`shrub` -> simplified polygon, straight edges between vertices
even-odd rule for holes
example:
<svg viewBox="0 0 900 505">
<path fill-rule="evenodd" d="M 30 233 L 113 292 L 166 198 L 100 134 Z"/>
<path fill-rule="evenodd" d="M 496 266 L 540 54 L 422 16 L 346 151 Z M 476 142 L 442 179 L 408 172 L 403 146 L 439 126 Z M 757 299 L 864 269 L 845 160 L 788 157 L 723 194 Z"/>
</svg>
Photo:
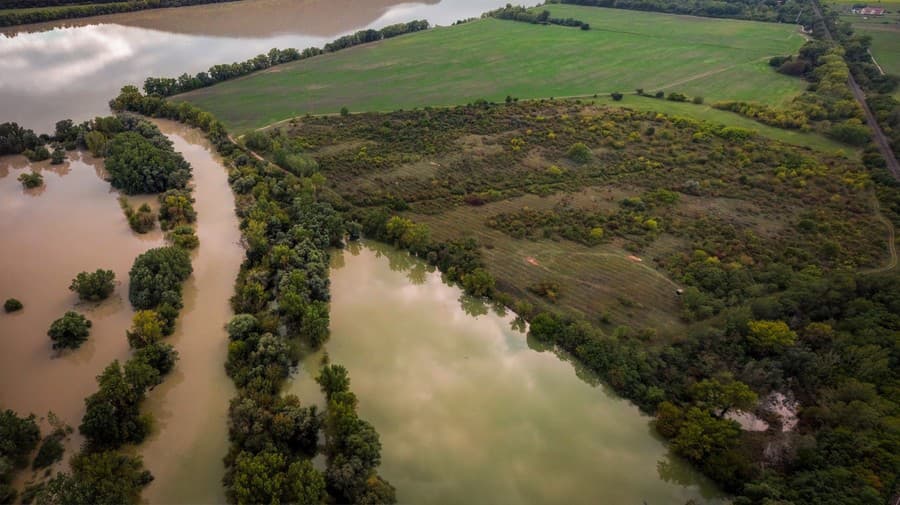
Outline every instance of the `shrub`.
<svg viewBox="0 0 900 505">
<path fill-rule="evenodd" d="M 39 187 L 43 185 L 43 178 L 41 174 L 37 172 L 33 172 L 29 173 L 23 173 L 19 175 L 18 179 L 22 184 L 24 188 L 29 189 Z"/>
<path fill-rule="evenodd" d="M 68 311 L 63 317 L 54 321 L 47 333 L 53 342 L 53 349 L 78 349 L 88 337 L 92 323 L 82 315 L 76 312 Z"/>
<path fill-rule="evenodd" d="M 166 237 L 174 246 L 189 250 L 196 249 L 199 245 L 199 240 L 195 232 L 194 228 L 189 225 L 180 225 L 175 227 L 172 231 L 168 233 Z"/>
<path fill-rule="evenodd" d="M 667 100 L 671 101 L 682 102 L 686 102 L 687 100 L 687 96 L 681 93 L 673 92 L 672 92 L 668 94 Z"/>
<path fill-rule="evenodd" d="M 591 160 L 592 155 L 591 151 L 584 143 L 578 142 L 571 146 L 566 155 L 571 160 L 577 163 L 582 164 L 586 163 Z"/>
<path fill-rule="evenodd" d="M 149 205 L 145 203 L 140 206 L 136 212 L 130 205 L 125 197 L 121 196 L 119 200 L 120 205 L 124 212 L 131 229 L 137 233 L 142 234 L 146 233 L 154 228 L 157 217 L 152 211 Z"/>
<path fill-rule="evenodd" d="M 10 298 L 5 301 L 4 306 L 4 310 L 8 313 L 17 311 L 22 310 L 23 306 L 22 302 L 15 298 Z"/>
<path fill-rule="evenodd" d="M 623 94 L 619 92 L 615 92 L 611 93 L 611 96 L 614 101 L 621 101 L 623 97 Z"/>
<path fill-rule="evenodd" d="M 869 129 L 865 125 L 859 124 L 854 124 L 847 120 L 846 122 L 835 124 L 828 130 L 827 135 L 841 142 L 855 146 L 863 146 L 871 140 L 871 134 Z"/>
<path fill-rule="evenodd" d="M 65 151 L 62 146 L 57 145 L 54 149 L 51 156 L 51 164 L 56 165 L 62 164 L 65 160 L 66 156 Z"/>
<path fill-rule="evenodd" d="M 701 96 L 696 96 L 692 98 L 692 103 L 697 104 L 703 104 L 704 100 L 705 99 Z"/>
<path fill-rule="evenodd" d="M 69 288 L 72 291 L 78 293 L 80 299 L 86 301 L 99 301 L 108 298 L 114 290 L 115 286 L 115 276 L 114 271 L 98 269 L 94 273 L 84 272 L 80 272 L 73 280 Z"/>
<path fill-rule="evenodd" d="M 254 151 L 268 152 L 272 147 L 272 140 L 270 136 L 263 132 L 254 131 L 246 134 L 244 137 L 244 143 L 246 147 Z"/>
<path fill-rule="evenodd" d="M 196 219 L 196 212 L 193 206 L 194 200 L 191 196 L 190 192 L 186 190 L 172 189 L 160 195 L 159 200 L 161 204 L 159 212 L 159 218 L 162 230 L 167 230 L 181 224 L 188 224 L 193 223 Z"/>
<path fill-rule="evenodd" d="M 656 96 L 654 97 L 660 99 L 664 98 L 665 94 L 663 91 L 657 91 L 654 96 Z"/>
</svg>

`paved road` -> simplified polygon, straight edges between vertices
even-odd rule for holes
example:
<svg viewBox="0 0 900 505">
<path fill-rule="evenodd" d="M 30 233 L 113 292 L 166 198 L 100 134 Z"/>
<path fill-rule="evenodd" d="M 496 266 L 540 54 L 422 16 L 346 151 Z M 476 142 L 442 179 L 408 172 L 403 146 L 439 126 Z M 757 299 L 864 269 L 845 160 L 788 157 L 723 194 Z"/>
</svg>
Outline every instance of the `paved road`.
<svg viewBox="0 0 900 505">
<path fill-rule="evenodd" d="M 866 102 L 865 94 L 856 82 L 851 73 L 848 80 L 848 84 L 854 96 L 861 106 L 864 112 L 867 123 L 873 133 L 873 138 L 882 156 L 886 160 L 887 167 L 895 179 L 900 180 L 900 166 L 892 150 L 889 142 L 881 128 L 878 124 L 874 115 Z M 823 17 L 818 0 L 812 2 L 812 6 L 817 17 L 822 20 L 825 30 L 825 35 L 828 40 L 833 42 L 834 40 Z"/>
</svg>

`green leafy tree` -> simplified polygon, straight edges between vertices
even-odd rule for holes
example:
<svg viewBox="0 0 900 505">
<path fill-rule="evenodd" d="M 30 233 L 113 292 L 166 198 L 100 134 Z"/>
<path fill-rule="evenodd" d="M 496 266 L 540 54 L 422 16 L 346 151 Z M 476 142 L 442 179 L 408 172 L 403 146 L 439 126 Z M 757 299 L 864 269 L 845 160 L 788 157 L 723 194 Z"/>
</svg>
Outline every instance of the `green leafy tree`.
<svg viewBox="0 0 900 505">
<path fill-rule="evenodd" d="M 757 395 L 747 385 L 728 376 L 721 380 L 713 379 L 705 379 L 691 386 L 691 394 L 699 404 L 714 412 L 717 417 L 722 418 L 730 410 L 750 411 L 754 408 L 758 400 Z"/>
<path fill-rule="evenodd" d="M 37 501 L 38 505 L 81 505 L 85 504 L 100 505 L 137 505 L 140 501 L 141 490 L 154 479 L 149 471 L 145 470 L 140 457 L 127 455 L 112 450 L 102 452 L 82 452 L 71 459 L 71 473 L 61 473 L 49 481 L 43 491 L 38 494 Z"/>
<path fill-rule="evenodd" d="M 760 351 L 767 352 L 776 351 L 791 346 L 795 343 L 797 336 L 795 332 L 791 330 L 785 322 L 781 321 L 758 320 L 752 321 L 747 324 L 749 332 L 747 338 L 748 342 L 756 349 Z"/>
<path fill-rule="evenodd" d="M 672 441 L 672 447 L 675 452 L 696 463 L 702 462 L 713 455 L 723 453 L 734 446 L 740 434 L 739 425 L 734 421 L 716 418 L 703 409 L 693 407 L 687 410 L 680 429 L 677 435 Z"/>
<path fill-rule="evenodd" d="M 167 190 L 184 188 L 190 177 L 190 165 L 169 147 L 165 148 L 159 147 L 137 132 L 124 132 L 114 136 L 107 148 L 105 167 L 110 176 L 112 186 L 129 194 L 163 192 Z"/>
<path fill-rule="evenodd" d="M 98 131 L 92 131 L 85 134 L 84 138 L 88 149 L 93 156 L 100 157 L 105 156 L 107 147 L 107 137 L 102 133 Z"/>
<path fill-rule="evenodd" d="M 330 398 L 336 394 L 348 391 L 350 382 L 349 376 L 346 368 L 341 365 L 326 365 L 321 371 L 319 376 L 316 379 L 326 397 Z"/>
<path fill-rule="evenodd" d="M 73 311 L 68 311 L 60 318 L 54 321 L 47 333 L 53 342 L 53 349 L 76 349 L 82 345 L 87 339 L 89 335 L 92 323 L 82 315 Z"/>
<path fill-rule="evenodd" d="M 183 249 L 175 247 L 162 247 L 149 250 L 137 257 L 130 271 L 129 299 L 136 309 L 153 309 L 167 301 L 180 308 L 182 284 L 191 274 L 192 268 L 188 252 Z"/>
<path fill-rule="evenodd" d="M 98 269 L 94 272 L 80 272 L 73 280 L 69 288 L 71 291 L 76 292 L 81 300 L 90 301 L 98 301 L 106 299 L 111 295 L 115 288 L 115 275 L 113 271 L 109 270 Z"/>
<path fill-rule="evenodd" d="M 155 343 L 162 339 L 164 323 L 157 312 L 150 310 L 142 310 L 135 313 L 132 322 L 132 328 L 125 333 L 132 348 L 139 349 Z"/>
</svg>

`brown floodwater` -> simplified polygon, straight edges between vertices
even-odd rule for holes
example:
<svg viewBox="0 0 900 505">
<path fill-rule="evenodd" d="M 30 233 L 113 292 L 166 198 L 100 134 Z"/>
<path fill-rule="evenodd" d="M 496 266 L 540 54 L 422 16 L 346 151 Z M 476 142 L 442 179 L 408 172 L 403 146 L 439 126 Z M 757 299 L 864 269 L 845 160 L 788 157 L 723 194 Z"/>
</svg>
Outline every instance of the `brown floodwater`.
<svg viewBox="0 0 900 505">
<path fill-rule="evenodd" d="M 165 504 L 196 503 L 223 503 L 225 499 L 222 481 L 224 466 L 222 460 L 227 452 L 227 410 L 229 399 L 235 395 L 233 384 L 224 371 L 228 339 L 223 325 L 232 317 L 229 301 L 244 253 L 232 194 L 227 179 L 227 173 L 218 156 L 201 132 L 170 121 L 155 121 L 193 168 L 195 208 L 198 212 L 197 229 L 200 245 L 193 254 L 192 263 L 194 270 L 184 289 L 184 305 L 176 331 L 167 341 L 177 348 L 180 357 L 176 367 L 163 383 L 150 393 L 142 410 L 154 414 L 155 433 L 136 449 L 155 478 L 143 495 L 146 502 Z"/>
<path fill-rule="evenodd" d="M 117 202 L 118 195 L 103 178 L 102 162 L 85 153 L 70 153 L 72 160 L 57 167 L 44 163 L 32 164 L 21 156 L 0 158 L 0 276 L 0 298 L 17 297 L 26 305 L 24 311 L 0 316 L 0 406 L 22 413 L 45 414 L 51 410 L 75 429 L 84 413 L 84 398 L 96 391 L 95 376 L 114 359 L 126 360 L 130 353 L 125 335 L 133 313 L 127 298 L 128 271 L 137 254 L 165 243 L 159 230 L 141 236 L 131 232 Z M 199 247 L 192 255 L 193 274 L 184 287 L 184 306 L 174 334 L 166 340 L 177 348 L 180 359 L 172 373 L 150 393 L 142 409 L 154 415 L 154 433 L 132 452 L 140 454 L 156 478 L 143 495 L 149 503 L 223 503 L 223 458 L 227 451 L 227 404 L 236 391 L 224 371 L 228 339 L 223 327 L 231 316 L 229 301 L 243 255 L 233 198 L 222 163 L 201 133 L 173 122 L 157 121 L 158 126 L 174 143 L 174 147 L 193 166 Z M 51 322 L 69 309 L 84 313 L 93 323 L 90 339 L 79 349 L 62 353 L 52 351 L 46 331 Z M 100 303 L 81 303 L 67 288 L 77 271 L 111 268 L 119 281 L 113 297 Z M 33 168 L 44 174 L 45 187 L 24 191 L 15 177 Z M 67 457 L 77 451 L 82 440 L 76 431 L 67 443 Z M 150 195 L 129 198 L 133 205 L 154 201 Z M 21 472 L 17 485 L 36 477 L 30 472 Z"/>
<path fill-rule="evenodd" d="M 124 360 L 130 354 L 125 334 L 133 314 L 127 298 L 128 272 L 135 257 L 146 250 L 164 244 L 159 229 L 143 236 L 131 231 L 117 201 L 118 195 L 102 177 L 102 164 L 87 153 L 71 152 L 66 163 L 54 167 L 47 162 L 31 164 L 22 156 L 0 156 L 0 299 L 15 297 L 23 302 L 24 310 L 10 314 L 0 314 L 0 407 L 13 409 L 22 414 L 33 413 L 42 416 L 51 410 L 76 429 L 84 412 L 84 399 L 96 390 L 95 376 L 115 359 Z M 52 350 L 47 331 L 51 322 L 71 309 L 81 313 L 93 322 L 89 339 L 80 349 L 60 353 Z M 99 303 L 80 302 L 67 287 L 78 272 L 98 268 L 114 270 L 118 282 L 111 298 Z M 39 171 L 44 177 L 44 187 L 25 191 L 16 177 L 32 169 Z M 82 442 L 76 431 L 67 444 L 69 456 Z"/>
<path fill-rule="evenodd" d="M 504 4 L 504 0 L 426 0 L 406 3 L 396 0 L 245 0 L 238 2 L 145 11 L 0 29 L 0 122 L 13 121 L 37 131 L 50 132 L 56 121 L 66 118 L 82 121 L 107 113 L 107 103 L 126 84 L 141 85 L 148 76 L 175 76 L 207 70 L 212 65 L 245 60 L 274 48 L 295 48 L 320 47 L 339 36 L 359 30 L 419 19 L 445 25 L 458 19 L 478 16 L 483 12 Z"/>
<path fill-rule="evenodd" d="M 313 379 L 326 352 L 330 361 L 347 366 L 361 415 L 378 429 L 383 447 L 380 473 L 396 487 L 399 503 L 458 504 L 499 503 L 546 504 L 683 504 L 691 498 L 698 503 L 720 503 L 725 501 L 712 484 L 683 461 L 670 455 L 645 416 L 632 404 L 610 393 L 595 375 L 527 338 L 510 314 L 499 314 L 480 300 L 465 296 L 459 288 L 445 284 L 440 274 L 422 262 L 386 245 L 370 243 L 334 253 L 332 268 L 331 337 L 322 350 L 307 357 L 287 389 L 309 404 L 323 402 Z"/>
</svg>

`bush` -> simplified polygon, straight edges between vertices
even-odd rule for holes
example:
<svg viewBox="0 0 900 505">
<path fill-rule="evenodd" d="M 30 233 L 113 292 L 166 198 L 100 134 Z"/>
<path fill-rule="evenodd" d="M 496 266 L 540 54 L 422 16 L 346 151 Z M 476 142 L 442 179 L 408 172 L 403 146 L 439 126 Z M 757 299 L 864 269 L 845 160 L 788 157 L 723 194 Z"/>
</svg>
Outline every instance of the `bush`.
<svg viewBox="0 0 900 505">
<path fill-rule="evenodd" d="M 704 100 L 704 98 L 700 96 L 696 96 L 692 98 L 692 103 L 697 104 L 703 104 Z"/>
<path fill-rule="evenodd" d="M 860 124 L 855 124 L 850 121 L 835 124 L 828 130 L 827 135 L 841 142 L 855 146 L 863 146 L 871 140 L 871 133 L 867 126 Z"/>
<path fill-rule="evenodd" d="M 17 299 L 13 298 L 8 298 L 4 304 L 4 308 L 5 312 L 9 313 L 21 310 L 23 306 L 22 302 Z"/>
<path fill-rule="evenodd" d="M 680 102 L 685 102 L 688 100 L 687 96 L 681 93 L 674 92 L 670 92 L 666 100 Z"/>
<path fill-rule="evenodd" d="M 180 225 L 175 227 L 172 231 L 167 234 L 166 238 L 175 246 L 183 249 L 190 250 L 197 248 L 199 245 L 199 240 L 195 232 L 194 228 L 189 225 Z"/>
<path fill-rule="evenodd" d="M 39 187 L 43 185 L 43 178 L 41 174 L 37 172 L 33 172 L 29 173 L 23 173 L 19 175 L 18 179 L 22 184 L 24 188 L 29 189 Z"/>
<path fill-rule="evenodd" d="M 137 233 L 142 234 L 146 233 L 154 228 L 157 217 L 152 211 L 149 205 L 145 203 L 140 206 L 136 211 L 131 207 L 126 198 L 123 196 L 119 198 L 120 205 L 124 212 L 131 229 Z"/>
<path fill-rule="evenodd" d="M 246 147 L 254 151 L 268 152 L 272 147 L 272 140 L 270 136 L 263 132 L 254 131 L 246 134 L 244 137 L 244 143 Z"/>
<path fill-rule="evenodd" d="M 69 288 L 72 291 L 78 293 L 80 299 L 84 301 L 99 301 L 108 298 L 114 290 L 115 286 L 115 276 L 114 271 L 98 269 L 94 273 L 84 272 L 80 272 L 72 282 Z"/>
<path fill-rule="evenodd" d="M 63 317 L 54 321 L 47 333 L 53 342 L 53 349 L 76 349 L 82 345 L 87 339 L 89 335 L 92 323 L 79 313 L 72 311 L 67 311 Z"/>
<path fill-rule="evenodd" d="M 194 200 L 188 190 L 171 189 L 160 195 L 159 200 L 161 204 L 159 214 L 160 225 L 163 230 L 167 230 L 181 224 L 189 224 L 195 222 L 197 214 L 193 206 Z"/>
<path fill-rule="evenodd" d="M 611 93 L 611 96 L 614 101 L 621 101 L 623 97 L 623 94 L 619 92 L 615 92 Z"/>
<path fill-rule="evenodd" d="M 571 160 L 577 163 L 582 164 L 587 163 L 592 158 L 592 152 L 583 142 L 577 142 L 571 146 L 566 155 Z"/>
<path fill-rule="evenodd" d="M 54 149 L 51 156 L 51 164 L 56 165 L 62 164 L 65 161 L 66 157 L 65 151 L 62 146 L 57 145 Z"/>
<path fill-rule="evenodd" d="M 665 94 L 663 91 L 657 91 L 654 96 L 656 96 L 654 97 L 660 99 L 664 98 Z"/>
</svg>

